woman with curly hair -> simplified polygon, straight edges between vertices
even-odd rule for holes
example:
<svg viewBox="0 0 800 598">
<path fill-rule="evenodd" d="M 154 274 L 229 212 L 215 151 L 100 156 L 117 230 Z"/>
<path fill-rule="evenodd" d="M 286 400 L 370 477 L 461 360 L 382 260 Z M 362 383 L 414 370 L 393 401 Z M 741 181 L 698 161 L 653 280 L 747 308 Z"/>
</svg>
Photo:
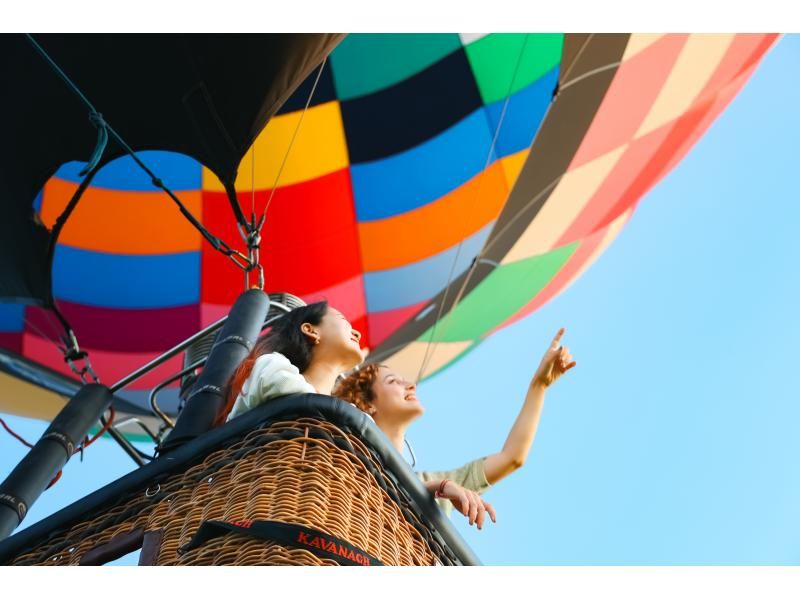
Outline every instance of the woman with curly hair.
<svg viewBox="0 0 800 598">
<path fill-rule="evenodd" d="M 470 525 L 476 522 L 480 530 L 487 511 L 494 522 L 494 512 L 485 500 L 475 501 L 472 496 L 453 501 L 447 488 L 454 485 L 476 496 L 501 479 L 523 466 L 533 442 L 543 406 L 546 390 L 567 371 L 576 365 L 567 348 L 559 345 L 565 330 L 561 328 L 555 336 L 543 357 L 531 381 L 522 407 L 501 450 L 486 457 L 477 459 L 451 471 L 423 472 L 417 474 L 429 488 L 437 486 L 437 497 L 450 498 L 456 508 L 469 517 Z M 398 451 L 402 452 L 407 427 L 424 413 L 424 408 L 417 398 L 415 383 L 406 380 L 389 366 L 382 364 L 368 364 L 340 380 L 333 392 L 334 396 L 352 403 L 372 417 Z M 441 506 L 449 512 L 450 504 L 441 501 Z"/>
<path fill-rule="evenodd" d="M 261 338 L 233 375 L 229 384 L 225 403 L 215 419 L 215 424 L 219 425 L 271 399 L 292 394 L 316 393 L 329 395 L 340 373 L 350 370 L 363 361 L 364 355 L 359 343 L 361 335 L 351 325 L 343 314 L 323 301 L 294 309 L 279 319 L 265 336 Z M 435 496 L 450 499 L 464 513 L 489 511 L 494 519 L 493 509 L 476 495 L 454 483 L 442 484 L 432 482 L 425 485 Z"/>
</svg>

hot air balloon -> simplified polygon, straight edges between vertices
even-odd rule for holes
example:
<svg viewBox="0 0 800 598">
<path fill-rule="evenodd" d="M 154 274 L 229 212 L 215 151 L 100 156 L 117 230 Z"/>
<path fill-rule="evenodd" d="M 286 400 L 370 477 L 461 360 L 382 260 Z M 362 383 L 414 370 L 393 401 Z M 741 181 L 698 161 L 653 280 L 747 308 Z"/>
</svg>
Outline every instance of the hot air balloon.
<svg viewBox="0 0 800 598">
<path fill-rule="evenodd" d="M 212 46 L 221 37 L 182 38 L 178 48 L 154 36 L 140 45 L 147 51 L 172 57 L 161 78 L 101 48 L 116 39 L 90 36 L 81 50 L 66 50 L 67 38 L 47 37 L 43 42 L 115 126 L 178 197 L 199 222 L 234 249 L 247 252 L 229 197 L 235 196 L 246 219 L 264 217 L 260 250 L 267 292 L 289 292 L 307 301 L 325 298 L 342 310 L 362 333 L 372 360 L 384 360 L 420 379 L 442 370 L 495 331 L 524 317 L 561 292 L 603 252 L 630 218 L 639 200 L 680 161 L 747 81 L 776 35 L 355 34 L 345 37 L 320 68 L 314 68 L 337 39 L 292 38 L 285 52 L 307 51 L 273 75 L 283 86 L 264 88 L 263 42 L 246 37 L 221 53 Z M 4 114 L 36 114 L 36 128 L 12 117 L 25 143 L 3 149 L 3 163 L 25 174 L 4 181 L 8 218 L 3 220 L 2 298 L 30 301 L 0 306 L 0 343 L 3 349 L 0 411 L 50 419 L 76 384 L 54 341 L 62 332 L 59 321 L 43 306 L 52 298 L 104 379 L 117 379 L 225 314 L 242 289 L 242 272 L 211 246 L 132 159 L 112 150 L 57 234 L 51 278 L 44 248 L 81 181 L 80 171 L 91 152 L 95 135 L 79 105 L 31 52 L 15 52 L 22 58 L 3 67 L 32 80 L 53 79 L 38 105 L 6 109 Z M 117 395 L 126 410 L 144 416 L 156 378 L 148 375 Z M 175 385 L 159 395 L 164 409 L 173 414 L 179 402 Z M 282 105 L 281 92 L 306 79 Z M 57 151 L 46 142 L 52 136 L 70 149 Z M 25 364 L 47 373 L 36 380 Z M 111 92 L 124 86 L 124 103 Z M 55 102 L 66 107 L 56 113 L 46 108 Z M 179 370 L 179 356 L 167 368 Z"/>
<path fill-rule="evenodd" d="M 646 193 L 677 164 L 748 80 L 777 35 L 485 34 L 293 34 L 257 36 L 3 36 L 1 69 L 12 90 L 2 98 L 5 131 L 0 186 L 6 216 L 0 224 L 0 411 L 49 420 L 94 401 L 97 414 L 113 402 L 119 418 L 100 421 L 125 447 L 122 426 L 135 420 L 172 457 L 151 463 L 0 545 L 0 561 L 88 563 L 138 543 L 166 564 L 251 563 L 254 531 L 265 526 L 271 562 L 317 563 L 326 555 L 297 540 L 328 530 L 314 541 L 365 563 L 420 564 L 478 562 L 435 508 L 408 468 L 372 434 L 364 416 L 340 401 L 314 396 L 280 399 L 215 431 L 178 434 L 201 393 L 220 395 L 224 380 L 204 384 L 206 372 L 219 373 L 216 347 L 226 343 L 249 348 L 268 314 L 263 292 L 246 289 L 255 284 L 283 303 L 328 299 L 360 329 L 372 361 L 385 361 L 422 379 L 446 368 L 496 331 L 533 312 L 579 277 L 615 238 Z M 336 508 L 308 529 L 290 522 L 216 521 L 266 512 L 295 492 L 266 493 L 307 474 L 306 486 L 341 484 L 332 495 L 376 500 L 393 519 L 394 542 L 380 543 L 387 531 L 358 520 L 346 530 Z M 190 357 L 176 351 L 230 314 L 198 379 Z M 51 474 L 39 471 L 36 483 L 27 481 L 37 447 L 4 483 L 38 496 Z M 3 495 L 2 535 L 8 535 L 28 509 L 20 495 Z M 262 304 L 241 335 L 234 330 L 248 302 Z M 279 446 L 295 451 L 255 465 L 255 454 Z M 300 493 L 314 516 L 324 514 L 314 493 Z M 174 432 L 161 443 L 186 393 L 190 394 Z M 68 459 L 75 444 L 48 432 L 40 443 L 59 440 Z M 147 362 L 164 366 L 141 377 L 129 374 Z M 374 508 L 364 501 L 352 513 L 368 514 Z M 244 535 L 233 542 L 216 536 L 232 532 Z M 83 413 L 84 429 L 96 415 Z"/>
</svg>

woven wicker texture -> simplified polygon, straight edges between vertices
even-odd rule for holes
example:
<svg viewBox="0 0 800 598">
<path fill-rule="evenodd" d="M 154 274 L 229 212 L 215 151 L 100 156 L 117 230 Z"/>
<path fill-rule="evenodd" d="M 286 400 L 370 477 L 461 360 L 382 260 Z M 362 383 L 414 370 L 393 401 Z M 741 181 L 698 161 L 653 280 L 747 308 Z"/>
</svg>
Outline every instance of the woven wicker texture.
<svg viewBox="0 0 800 598">
<path fill-rule="evenodd" d="M 88 551 L 134 529 L 162 532 L 162 540 L 156 561 L 159 565 L 238 565 L 277 564 L 336 565 L 333 560 L 322 558 L 304 549 L 289 547 L 230 532 L 181 555 L 177 549 L 188 542 L 204 520 L 274 520 L 303 525 L 341 538 L 377 557 L 386 565 L 425 565 L 458 563 L 450 550 L 417 514 L 405 492 L 384 469 L 377 455 L 347 429 L 316 418 L 299 418 L 294 421 L 272 422 L 249 432 L 244 438 L 234 439 L 199 459 L 182 473 L 174 473 L 152 481 L 150 486 L 121 497 L 114 505 L 69 528 L 55 531 L 44 541 L 14 559 L 10 564 L 78 564 L 82 556 Z"/>
</svg>

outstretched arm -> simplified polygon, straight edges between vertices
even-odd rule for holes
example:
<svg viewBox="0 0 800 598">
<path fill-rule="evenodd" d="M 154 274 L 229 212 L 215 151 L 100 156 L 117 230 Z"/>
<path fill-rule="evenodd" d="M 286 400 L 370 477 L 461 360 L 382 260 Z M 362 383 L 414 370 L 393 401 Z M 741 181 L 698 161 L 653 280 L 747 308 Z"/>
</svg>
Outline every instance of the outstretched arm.
<svg viewBox="0 0 800 598">
<path fill-rule="evenodd" d="M 563 327 L 556 335 L 551 343 L 530 383 L 523 405 L 512 427 L 501 451 L 486 457 L 484 464 L 486 478 L 489 483 L 493 484 L 523 466 L 534 440 L 544 401 L 546 389 L 565 372 L 576 365 L 566 347 L 560 346 L 560 340 L 564 333 Z"/>
</svg>

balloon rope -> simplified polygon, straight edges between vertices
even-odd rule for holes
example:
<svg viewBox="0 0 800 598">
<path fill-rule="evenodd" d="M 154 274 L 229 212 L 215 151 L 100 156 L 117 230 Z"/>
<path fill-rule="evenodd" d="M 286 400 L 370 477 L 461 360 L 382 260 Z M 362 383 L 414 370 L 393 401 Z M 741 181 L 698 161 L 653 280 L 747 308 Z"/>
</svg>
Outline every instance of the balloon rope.
<svg viewBox="0 0 800 598">
<path fill-rule="evenodd" d="M 47 309 L 42 309 L 43 318 L 46 323 L 49 330 L 53 334 L 55 338 L 59 338 L 60 334 L 59 327 L 60 321 L 59 323 L 53 322 L 53 314 L 51 310 Z M 54 305 L 56 300 L 54 299 Z"/>
<path fill-rule="evenodd" d="M 260 231 L 264 225 L 269 207 L 277 188 L 281 175 L 286 164 L 293 145 L 298 134 L 306 113 L 310 105 L 322 73 L 327 61 L 327 55 L 323 60 L 321 64 L 311 90 L 301 114 L 277 174 L 268 199 L 261 217 L 258 223 L 257 230 Z"/>
<path fill-rule="evenodd" d="M 249 265 L 248 256 L 231 248 L 226 242 L 210 233 L 184 205 L 178 197 L 145 164 L 129 145 L 124 140 L 102 117 L 78 87 L 47 53 L 31 34 L 25 34 L 28 40 L 68 87 L 75 93 L 91 112 L 92 121 L 97 127 L 105 130 L 108 134 L 130 157 L 136 164 L 150 176 L 153 185 L 163 190 L 175 203 L 183 215 L 215 249 L 222 253 L 241 269 L 246 269 Z"/>
<path fill-rule="evenodd" d="M 0 424 L 10 435 L 16 439 L 25 446 L 31 450 L 34 446 L 23 438 L 11 429 L 5 421 L 0 417 Z M 48 489 L 59 480 L 62 474 L 62 470 L 59 470 L 55 477 L 51 480 L 46 489 Z"/>
<path fill-rule="evenodd" d="M 98 168 L 93 168 L 84 176 L 77 189 L 62 212 L 56 220 L 51 230 L 50 241 L 48 248 L 48 264 L 52 265 L 57 241 L 61 231 L 97 172 Z"/>
<path fill-rule="evenodd" d="M 480 190 L 485 180 L 485 173 L 492 159 L 499 134 L 505 118 L 514 83 L 517 77 L 525 50 L 527 46 L 530 34 L 526 34 L 509 84 L 503 106 L 486 158 L 484 166 L 479 175 L 480 179 L 478 188 L 474 196 L 480 197 Z M 437 327 L 442 316 L 448 293 L 453 282 L 453 277 L 464 242 L 463 238 L 459 243 L 449 272 L 446 286 L 432 330 L 417 377 L 417 382 L 421 379 L 435 351 L 436 337 Z M 450 320 L 446 320 L 445 325 L 444 336 Z"/>
<path fill-rule="evenodd" d="M 31 449 L 35 446 L 30 443 L 23 438 L 11 429 L 5 421 L 0 417 L 0 425 L 13 437 L 28 448 Z M 57 482 L 60 478 L 62 474 L 62 470 L 59 470 L 55 477 L 51 480 L 46 489 L 48 489 Z"/>
<path fill-rule="evenodd" d="M 56 326 L 50 317 L 53 313 L 58 312 L 55 303 L 51 309 L 42 308 L 43 319 L 50 331 L 55 336 L 52 336 L 41 329 L 26 315 L 23 319 L 23 324 L 27 324 L 42 338 L 47 340 L 53 345 L 63 354 L 67 352 L 68 348 L 65 343 L 54 340 L 54 337 L 59 339 L 60 335 Z M 72 330 L 68 323 L 65 319 L 63 323 L 64 332 L 68 336 Z"/>
<path fill-rule="evenodd" d="M 497 231 L 493 231 L 493 238 L 485 244 L 476 258 L 476 264 L 504 235 L 527 211 L 531 207 L 537 205 L 539 199 L 544 195 L 550 192 L 560 181 L 564 174 L 560 174 L 553 179 L 549 184 L 540 191 L 522 208 L 510 218 L 503 228 Z M 570 87 L 576 82 L 605 71 L 619 65 L 618 61 L 597 68 L 568 81 L 566 81 L 573 68 L 594 34 L 590 34 L 586 39 L 570 65 L 561 79 L 564 83 L 559 85 L 558 92 L 562 91 Z M 552 101 L 547 109 L 545 116 L 542 120 L 542 125 L 552 105 Z M 471 269 L 468 276 L 472 275 Z M 465 287 L 468 281 L 464 281 Z M 534 137 L 534 144 L 537 138 Z"/>
<path fill-rule="evenodd" d="M 83 443 L 78 447 L 74 449 L 72 455 L 86 448 L 94 442 L 110 428 L 115 416 L 115 411 L 113 406 L 111 406 L 109 420 L 103 426 L 100 431 L 91 438 L 85 438 Z M 34 448 L 34 445 L 27 441 L 18 434 L 0 417 L 0 425 L 13 437 L 30 449 Z M 55 476 L 50 482 L 47 487 L 48 489 L 54 485 L 62 476 L 62 470 L 59 470 Z"/>
<path fill-rule="evenodd" d="M 100 430 L 90 439 L 86 439 L 82 446 L 85 448 L 89 446 L 93 443 L 110 429 L 112 425 L 116 415 L 116 413 L 114 408 L 112 404 L 109 408 L 109 416 L 108 421 L 104 422 Z"/>
<path fill-rule="evenodd" d="M 580 49 L 576 54 L 572 61 L 568 66 L 563 75 L 562 80 L 566 81 L 566 80 L 579 59 L 587 47 L 589 43 L 593 38 L 595 34 L 591 32 L 587 37 L 582 44 Z"/>
<path fill-rule="evenodd" d="M 23 323 L 28 325 L 43 338 L 51 343 L 61 352 L 61 347 L 59 343 L 53 339 L 50 335 L 44 332 L 37 326 L 27 317 L 23 318 Z"/>
<path fill-rule="evenodd" d="M 486 253 L 509 227 L 511 223 L 507 223 L 505 227 L 490 241 L 486 243 L 478 253 L 467 272 L 464 280 L 461 284 L 450 312 L 451 313 L 457 308 L 476 268 Z M 609 67 L 602 67 L 579 77 L 556 88 L 552 99 L 548 106 L 531 143 L 531 148 L 534 145 L 551 109 L 559 91 L 569 86 L 578 80 L 602 71 Z M 573 59 L 560 78 L 561 81 L 566 81 L 581 56 L 594 36 L 593 32 L 587 36 Z M 553 188 L 561 178 L 560 174 L 554 181 L 541 191 L 529 202 L 528 206 L 535 205 L 536 201 L 545 193 Z M 426 357 L 435 332 L 435 328 L 441 313 L 447 293 L 446 289 L 434 327 L 434 331 L 426 349 Z M 418 376 L 419 380 L 433 355 L 434 347 L 428 362 L 424 363 Z M 520 215 L 527 210 L 523 209 L 513 217 L 511 222 L 515 222 Z M 446 335 L 450 320 L 446 320 L 442 336 Z"/>
<path fill-rule="evenodd" d="M 27 441 L 11 429 L 5 421 L 0 417 L 0 425 L 2 425 L 8 433 L 24 445 L 29 448 L 33 448 L 33 445 Z"/>
</svg>

